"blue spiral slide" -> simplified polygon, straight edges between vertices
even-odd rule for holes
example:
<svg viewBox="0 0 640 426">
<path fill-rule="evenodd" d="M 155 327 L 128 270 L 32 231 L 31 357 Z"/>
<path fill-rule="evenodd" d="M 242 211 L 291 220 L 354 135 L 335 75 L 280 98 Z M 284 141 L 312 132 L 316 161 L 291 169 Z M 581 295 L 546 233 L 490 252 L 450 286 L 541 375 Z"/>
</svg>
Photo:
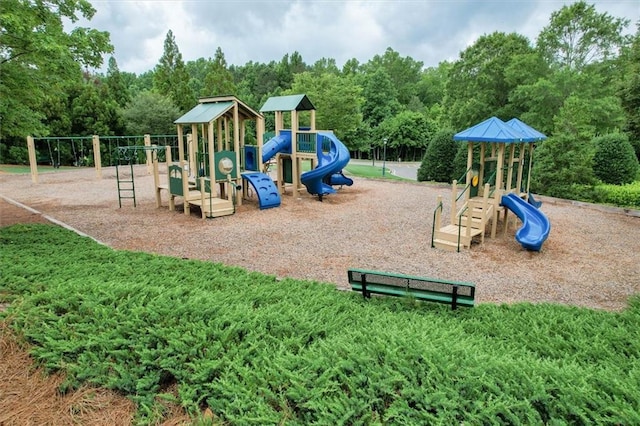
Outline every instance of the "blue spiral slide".
<svg viewBox="0 0 640 426">
<path fill-rule="evenodd" d="M 314 169 L 301 174 L 301 183 L 306 187 L 308 192 L 313 195 L 318 195 L 322 200 L 322 196 L 337 192 L 331 185 L 345 185 L 349 186 L 353 184 L 353 180 L 343 175 L 342 170 L 350 160 L 350 155 L 348 150 L 344 144 L 332 133 L 326 132 L 318 132 L 317 148 L 318 166 Z M 281 133 L 273 138 L 263 145 L 262 162 L 266 162 L 278 153 L 291 153 L 291 135 L 290 131 L 281 131 Z M 330 151 L 326 154 L 322 152 L 322 138 L 328 139 L 330 143 Z"/>
<path fill-rule="evenodd" d="M 535 251 L 540 251 L 544 242 L 548 237 L 550 230 L 550 222 L 543 212 L 514 193 L 501 196 L 501 204 L 516 214 L 516 215 L 523 223 L 516 233 L 515 238 L 525 249 Z"/>
</svg>

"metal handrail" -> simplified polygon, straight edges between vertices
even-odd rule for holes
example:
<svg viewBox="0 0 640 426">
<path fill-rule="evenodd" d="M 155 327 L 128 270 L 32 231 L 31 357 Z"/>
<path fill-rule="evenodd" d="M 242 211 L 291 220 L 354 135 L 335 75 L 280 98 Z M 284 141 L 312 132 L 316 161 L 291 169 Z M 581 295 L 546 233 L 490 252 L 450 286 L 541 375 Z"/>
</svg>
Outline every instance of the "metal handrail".
<svg viewBox="0 0 640 426">
<path fill-rule="evenodd" d="M 443 210 L 443 204 L 444 203 L 440 202 L 439 203 L 435 209 L 434 209 L 432 225 L 432 229 L 431 248 L 435 248 L 434 242 L 435 234 L 435 229 L 436 215 L 439 208 L 442 212 Z"/>
<path fill-rule="evenodd" d="M 458 180 L 457 178 L 457 182 L 463 181 L 461 180 L 467 177 L 466 176 L 468 173 L 472 168 L 472 166 L 468 168 Z"/>
<path fill-rule="evenodd" d="M 470 187 L 471 185 L 471 183 L 468 183 L 463 190 L 458 196 L 456 199 L 456 202 L 460 200 L 460 199 L 466 192 Z"/>
</svg>

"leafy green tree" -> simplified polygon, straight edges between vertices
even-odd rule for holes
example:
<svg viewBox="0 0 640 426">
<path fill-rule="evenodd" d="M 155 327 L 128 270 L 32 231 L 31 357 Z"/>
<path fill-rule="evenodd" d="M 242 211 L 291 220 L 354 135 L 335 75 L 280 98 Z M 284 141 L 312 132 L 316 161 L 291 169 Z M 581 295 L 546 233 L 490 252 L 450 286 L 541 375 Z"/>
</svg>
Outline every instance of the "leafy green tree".
<svg viewBox="0 0 640 426">
<path fill-rule="evenodd" d="M 124 130 L 124 124 L 120 111 L 122 110 L 117 103 L 110 95 L 108 87 L 97 76 L 85 73 L 84 80 L 69 89 L 69 106 L 71 121 L 71 134 L 75 136 L 104 135 L 110 135 L 123 134 Z"/>
<path fill-rule="evenodd" d="M 638 160 L 640 160 L 640 21 L 638 27 L 633 39 L 633 42 L 624 58 L 625 59 L 622 65 L 624 69 L 620 87 L 620 93 L 621 103 L 626 116 L 626 124 L 625 129 L 629 135 L 629 140 L 634 148 Z"/>
<path fill-rule="evenodd" d="M 397 100 L 397 92 L 389 76 L 383 68 L 379 68 L 372 74 L 365 77 L 365 82 L 363 90 L 364 103 L 362 107 L 363 120 L 373 129 L 386 119 L 394 115 L 402 108 Z"/>
<path fill-rule="evenodd" d="M 423 64 L 422 62 L 417 61 L 410 57 L 401 57 L 400 54 L 389 47 L 383 55 L 376 55 L 362 67 L 366 74 L 374 74 L 378 69 L 383 68 L 391 80 L 398 93 L 397 98 L 401 105 L 407 106 L 416 94 L 416 86 L 420 80 Z"/>
<path fill-rule="evenodd" d="M 362 121 L 361 107 L 362 103 L 361 90 L 350 78 L 331 73 L 326 73 L 319 75 L 309 72 L 296 74 L 291 89 L 283 94 L 292 94 L 305 93 L 310 99 L 316 108 L 316 124 L 318 129 L 333 130 L 339 138 L 344 138 L 344 136 L 358 129 Z M 349 149 L 356 149 L 350 145 Z"/>
<path fill-rule="evenodd" d="M 453 170 L 454 159 L 458 150 L 458 143 L 453 140 L 454 131 L 450 130 L 441 130 L 435 133 L 429 144 L 417 174 L 417 181 L 424 181 L 450 182 Z"/>
<path fill-rule="evenodd" d="M 593 160 L 595 148 L 592 142 L 595 131 L 595 127 L 591 123 L 588 103 L 576 96 L 567 98 L 560 114 L 556 118 L 554 136 L 546 140 L 536 149 L 532 174 L 532 191 L 563 198 L 578 198 L 574 192 L 575 185 L 591 185 L 595 183 L 595 176 L 593 172 Z"/>
<path fill-rule="evenodd" d="M 436 104 L 442 104 L 445 94 L 446 83 L 448 79 L 449 73 L 452 67 L 452 63 L 445 61 L 440 63 L 437 67 L 430 67 L 424 70 L 421 74 L 420 80 L 416 86 L 416 93 L 425 108 L 429 108 Z"/>
<path fill-rule="evenodd" d="M 622 32 L 630 22 L 626 19 L 613 17 L 607 13 L 598 13 L 594 6 L 583 0 L 564 6 L 559 10 L 552 13 L 549 25 L 542 30 L 537 40 L 537 46 L 542 55 L 552 64 L 561 68 L 565 67 L 574 70 L 580 70 L 593 63 L 605 61 L 616 56 L 619 49 L 627 42 Z"/>
<path fill-rule="evenodd" d="M 161 94 L 169 96 L 175 104 L 179 107 L 181 111 L 185 112 L 194 107 L 196 101 L 196 97 L 192 89 L 189 85 L 189 77 L 181 54 L 175 41 L 175 38 L 171 30 L 169 30 L 164 41 L 164 51 L 158 65 L 155 67 L 153 79 L 154 90 Z"/>
<path fill-rule="evenodd" d="M 205 79 L 205 84 L 200 95 L 207 96 L 228 95 L 235 94 L 236 88 L 233 80 L 233 76 L 228 69 L 226 60 L 222 50 L 219 46 L 216 50 L 213 60 L 210 60 L 207 67 L 207 73 Z"/>
<path fill-rule="evenodd" d="M 388 118 L 384 121 L 373 131 L 374 137 L 374 146 L 383 147 L 383 141 L 387 139 L 387 158 L 398 159 L 402 159 L 414 161 L 422 157 L 428 145 L 433 130 L 431 129 L 429 120 L 422 114 L 414 111 L 403 111 L 392 117 Z"/>
<path fill-rule="evenodd" d="M 108 66 L 105 82 L 109 92 L 110 97 L 113 98 L 120 107 L 124 107 L 129 102 L 130 98 L 128 87 L 126 85 L 123 77 L 119 70 L 115 57 L 109 57 Z"/>
<path fill-rule="evenodd" d="M 444 108 L 448 111 L 452 128 L 457 129 L 463 129 L 482 121 L 491 116 L 495 116 L 505 119 L 520 116 L 520 111 L 509 100 L 511 94 L 525 79 L 519 78 L 515 80 L 510 72 L 515 65 L 521 62 L 522 55 L 528 55 L 534 53 L 527 37 L 514 33 L 508 34 L 496 32 L 492 34 L 481 36 L 474 44 L 460 53 L 460 59 L 453 64 L 446 87 L 446 96 L 444 102 Z"/>
<path fill-rule="evenodd" d="M 356 75 L 360 73 L 360 70 L 361 66 L 359 62 L 356 58 L 352 58 L 352 59 L 347 60 L 343 66 L 342 70 L 342 74 L 346 76 L 347 75 Z"/>
<path fill-rule="evenodd" d="M 185 68 L 189 76 L 189 86 L 193 92 L 195 94 L 199 97 L 210 96 L 212 93 L 204 91 L 205 81 L 210 65 L 211 59 L 199 58 L 193 61 L 189 61 L 185 64 Z"/>
<path fill-rule="evenodd" d="M 619 185 L 634 182 L 638 169 L 638 162 L 635 152 L 626 135 L 621 133 L 613 133 L 595 138 L 592 143 L 595 145 L 595 151 L 593 163 L 593 169 L 596 177 L 605 183 Z"/>
<path fill-rule="evenodd" d="M 277 84 L 281 89 L 285 90 L 290 88 L 294 79 L 294 75 L 307 71 L 307 66 L 304 62 L 299 52 L 295 51 L 290 55 L 286 53 L 275 68 L 275 70 L 277 77 Z"/>
<path fill-rule="evenodd" d="M 75 78 L 80 75 L 81 66 L 96 67 L 102 65 L 102 55 L 112 51 L 108 33 L 82 27 L 76 27 L 69 32 L 65 31 L 63 22 L 67 20 L 75 24 L 82 17 L 90 20 L 96 11 L 87 0 L 56 0 L 42 1 L 20 0 L 2 0 L 0 5 L 0 120 L 2 124 L 2 137 L 23 137 L 30 134 L 42 135 L 48 132 L 43 124 L 44 114 L 40 111 L 43 100 L 50 96 L 55 96 L 63 86 L 60 82 Z"/>
<path fill-rule="evenodd" d="M 340 72 L 339 68 L 337 67 L 335 59 L 331 58 L 325 58 L 323 57 L 315 62 L 310 68 L 310 71 L 316 74 L 325 74 L 323 73 L 339 74 Z"/>
<path fill-rule="evenodd" d="M 173 123 L 181 114 L 179 108 L 175 106 L 170 98 L 154 92 L 148 91 L 144 91 L 136 95 L 125 110 L 123 111 L 123 115 L 127 134 L 139 135 L 146 134 L 175 134 L 176 128 Z"/>
</svg>

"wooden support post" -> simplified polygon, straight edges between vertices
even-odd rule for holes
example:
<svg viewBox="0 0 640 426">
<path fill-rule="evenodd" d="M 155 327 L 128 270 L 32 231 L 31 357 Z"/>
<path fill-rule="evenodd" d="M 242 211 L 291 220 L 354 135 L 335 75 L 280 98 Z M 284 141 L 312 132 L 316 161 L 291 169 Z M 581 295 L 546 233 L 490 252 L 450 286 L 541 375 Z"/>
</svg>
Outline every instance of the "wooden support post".
<svg viewBox="0 0 640 426">
<path fill-rule="evenodd" d="M 524 166 L 524 161 L 526 146 L 524 142 L 519 145 L 519 153 L 518 162 L 519 160 L 516 182 L 516 187 L 519 194 L 522 190 L 522 182 Z M 527 197 L 528 200 L 528 194 Z"/>
<path fill-rule="evenodd" d="M 31 179 L 33 183 L 38 183 L 37 159 L 36 155 L 34 138 L 31 136 L 27 136 L 28 155 L 30 167 Z"/>
<path fill-rule="evenodd" d="M 485 167 L 485 160 L 486 142 L 481 142 L 480 149 L 480 168 L 478 176 L 479 188 L 484 191 L 483 186 L 481 185 L 484 181 Z M 484 196 L 484 192 L 478 195 L 480 195 Z"/>
<path fill-rule="evenodd" d="M 532 142 L 529 146 L 529 159 L 528 172 L 526 190 L 527 195 L 527 199 L 528 201 L 530 191 L 530 187 L 531 175 L 533 159 L 534 148 L 534 144 Z"/>
<path fill-rule="evenodd" d="M 510 144 L 510 150 L 508 166 L 507 178 L 505 184 L 505 188 L 507 192 L 510 192 L 513 178 L 513 165 L 515 161 L 515 148 L 516 148 L 515 144 Z"/>
<path fill-rule="evenodd" d="M 170 167 L 172 164 L 172 155 L 170 146 L 166 146 L 165 151 L 167 170 L 167 186 L 169 194 L 169 208 L 170 212 L 175 210 L 175 195 L 171 193 L 171 182 Z"/>
<path fill-rule="evenodd" d="M 467 170 L 465 186 L 469 186 L 472 180 L 473 174 L 471 169 L 473 165 L 473 142 L 468 142 L 467 165 Z M 469 201 L 470 197 L 470 185 L 466 191 L 465 200 Z"/>
<path fill-rule="evenodd" d="M 145 133 L 144 138 L 144 145 L 147 149 L 146 150 L 146 160 L 147 170 L 148 174 L 152 174 L 154 171 L 153 158 L 153 154 L 149 148 L 151 147 L 151 142 L 150 135 Z"/>
<path fill-rule="evenodd" d="M 161 201 L 161 193 L 162 187 L 160 181 L 159 173 L 158 156 L 156 150 L 147 150 L 147 156 L 151 155 L 152 166 L 152 170 L 154 179 L 154 183 L 156 194 L 156 204 L 157 208 L 160 208 L 162 204 Z"/>
<path fill-rule="evenodd" d="M 182 124 L 178 124 L 177 126 L 178 144 L 178 161 L 179 163 L 183 162 L 185 157 L 184 154 L 184 149 L 183 132 L 183 128 Z"/>
<path fill-rule="evenodd" d="M 194 176 L 194 178 L 197 178 L 198 170 L 197 157 L 199 138 L 198 128 L 197 124 L 192 124 L 191 129 L 191 140 L 189 144 L 189 165 L 188 172 L 189 176 Z"/>
<path fill-rule="evenodd" d="M 92 141 L 94 161 L 94 165 L 96 172 L 97 178 L 100 179 L 102 178 L 101 157 L 100 140 L 98 135 L 93 135 Z"/>
</svg>

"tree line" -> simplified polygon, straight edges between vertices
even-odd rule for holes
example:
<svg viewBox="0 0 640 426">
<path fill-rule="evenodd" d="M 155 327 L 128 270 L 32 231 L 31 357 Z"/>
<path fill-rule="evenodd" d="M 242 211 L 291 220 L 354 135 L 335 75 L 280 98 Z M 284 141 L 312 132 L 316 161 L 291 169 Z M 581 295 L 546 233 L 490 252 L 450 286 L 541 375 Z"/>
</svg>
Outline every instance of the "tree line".
<svg viewBox="0 0 640 426">
<path fill-rule="evenodd" d="M 297 51 L 267 63 L 249 62 L 243 65 L 228 65 L 221 47 L 210 57 L 185 62 L 171 30 L 166 35 L 163 54 L 153 69 L 139 75 L 119 70 L 115 57 L 109 57 L 106 74 L 87 71 L 101 66 L 102 56 L 114 53 L 107 33 L 88 28 L 77 28 L 66 34 L 61 19 L 91 18 L 96 11 L 87 0 L 51 0 L 45 3 L 25 0 L 5 0 L 0 7 L 3 28 L 0 34 L 0 115 L 2 130 L 0 137 L 0 162 L 17 161 L 11 147 L 24 147 L 25 136 L 71 136 L 175 133 L 173 120 L 196 105 L 198 98 L 232 93 L 257 110 L 271 96 L 306 93 L 317 108 L 317 128 L 333 130 L 357 158 L 379 157 L 386 142 L 387 158 L 421 160 L 432 140 L 444 133 L 455 133 L 494 115 L 506 121 L 515 116 L 550 137 L 541 147 L 550 152 L 549 161 L 561 161 L 557 152 L 569 152 L 556 168 L 570 171 L 562 179 L 582 180 L 581 169 L 593 161 L 593 137 L 619 133 L 640 159 L 640 21 L 634 34 L 627 34 L 631 21 L 600 12 L 583 0 L 553 11 L 548 22 L 534 41 L 518 33 L 495 32 L 481 36 L 475 43 L 459 53 L 459 59 L 428 68 L 420 61 L 389 48 L 363 63 L 351 58 L 340 68 L 332 58 L 324 58 L 308 65 Z"/>
</svg>

